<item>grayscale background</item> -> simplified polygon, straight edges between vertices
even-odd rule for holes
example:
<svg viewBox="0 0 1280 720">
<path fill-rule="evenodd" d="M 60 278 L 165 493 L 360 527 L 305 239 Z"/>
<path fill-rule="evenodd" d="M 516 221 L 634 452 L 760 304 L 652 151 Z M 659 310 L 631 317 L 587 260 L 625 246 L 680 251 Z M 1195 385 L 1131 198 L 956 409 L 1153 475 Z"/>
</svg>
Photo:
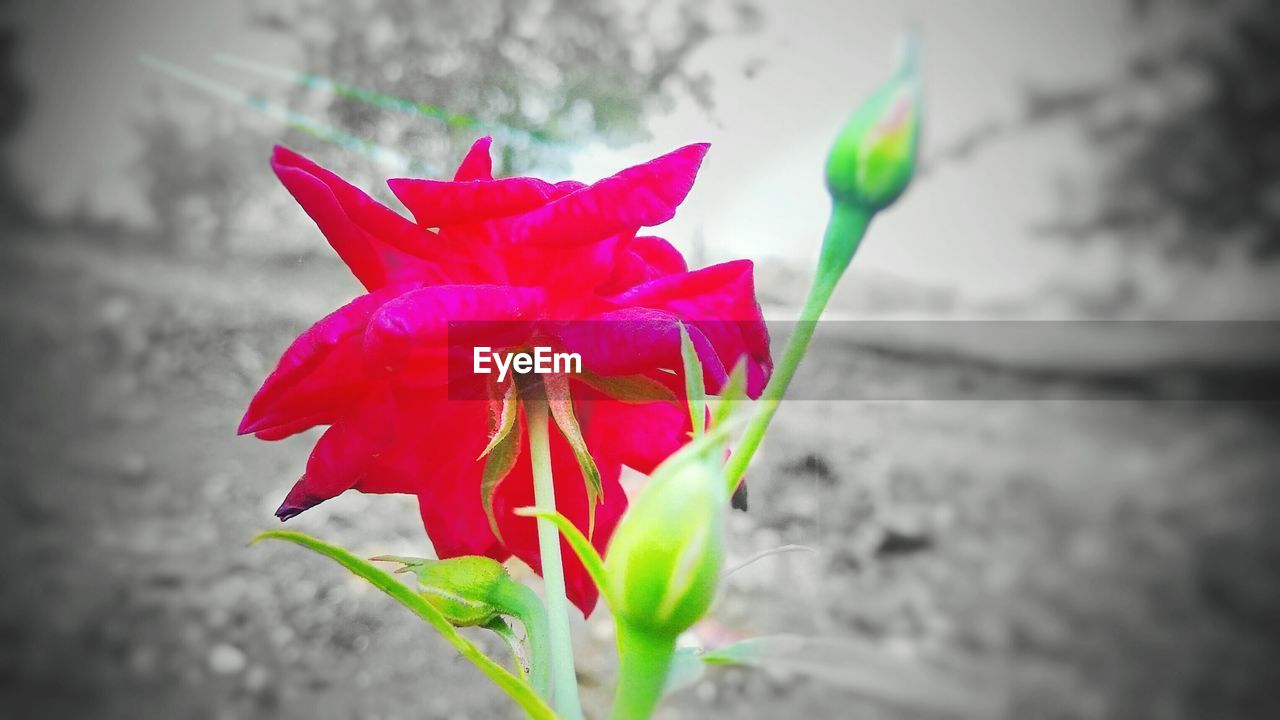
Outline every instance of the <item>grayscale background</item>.
<svg viewBox="0 0 1280 720">
<path fill-rule="evenodd" d="M 300 71 L 497 125 L 502 171 L 592 180 L 692 141 L 714 143 L 696 188 L 665 234 L 697 264 L 753 257 L 766 315 L 782 324 L 796 315 L 827 213 L 820 169 L 826 146 L 848 111 L 890 71 L 898 32 L 911 27 L 923 38 L 927 115 L 921 174 L 906 197 L 874 225 L 799 377 L 806 396 L 784 406 L 750 476 L 751 511 L 731 516 L 731 563 L 792 543 L 812 550 L 770 556 L 731 576 L 699 642 L 790 632 L 829 641 L 763 671 L 716 669 L 666 703 L 662 717 L 815 717 L 1204 718 L 1280 717 L 1280 459 L 1276 337 L 1280 291 L 1280 7 L 1268 0 L 977 0 L 961 2 L 796 0 L 309 2 L 157 0 L 24 0 L 0 7 L 0 717 L 22 718 L 513 718 L 505 699 L 438 637 L 387 598 L 296 547 L 247 547 L 300 472 L 314 434 L 271 445 L 233 434 L 247 401 L 292 337 L 359 289 L 266 166 L 272 144 L 285 143 L 387 199 L 382 179 L 413 170 L 438 177 L 483 130 L 293 81 Z M 346 494 L 290 524 L 363 553 L 430 554 L 412 498 Z M 574 628 L 589 716 L 604 717 L 614 670 L 610 620 L 603 610 Z M 360 138 L 400 154 L 373 158 L 342 138 Z M 329 127 L 306 133 L 270 107 Z"/>
</svg>

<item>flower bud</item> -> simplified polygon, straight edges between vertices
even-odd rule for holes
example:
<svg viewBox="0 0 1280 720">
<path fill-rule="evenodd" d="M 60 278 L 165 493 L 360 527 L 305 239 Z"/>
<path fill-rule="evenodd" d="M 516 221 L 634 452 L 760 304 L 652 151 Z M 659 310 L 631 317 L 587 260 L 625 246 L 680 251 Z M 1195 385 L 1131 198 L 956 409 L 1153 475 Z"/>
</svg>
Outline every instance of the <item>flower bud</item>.
<svg viewBox="0 0 1280 720">
<path fill-rule="evenodd" d="M 920 84 L 916 66 L 914 42 L 908 39 L 903 61 L 892 79 L 880 88 L 858 108 L 842 128 L 828 156 L 826 168 L 826 184 L 834 201 L 873 214 L 891 205 L 906 189 L 914 173 L 921 122 Z"/>
<path fill-rule="evenodd" d="M 620 623 L 654 636 L 675 638 L 707 612 L 714 597 L 723 558 L 723 518 L 727 504 L 726 487 L 719 464 L 706 457 L 691 459 L 677 456 L 668 461 L 667 473 L 661 467 L 624 515 L 611 540 L 605 562 L 605 572 L 610 584 L 613 610 Z"/>
<path fill-rule="evenodd" d="M 512 582 L 501 564 L 485 556 L 463 556 L 445 560 L 434 560 L 415 558 L 383 557 L 374 559 L 400 562 L 405 565 L 396 572 L 414 572 L 419 580 L 419 593 L 453 625 L 461 627 L 483 626 L 501 614 L 513 614 L 510 609 L 502 607 L 502 593 L 505 584 Z"/>
</svg>

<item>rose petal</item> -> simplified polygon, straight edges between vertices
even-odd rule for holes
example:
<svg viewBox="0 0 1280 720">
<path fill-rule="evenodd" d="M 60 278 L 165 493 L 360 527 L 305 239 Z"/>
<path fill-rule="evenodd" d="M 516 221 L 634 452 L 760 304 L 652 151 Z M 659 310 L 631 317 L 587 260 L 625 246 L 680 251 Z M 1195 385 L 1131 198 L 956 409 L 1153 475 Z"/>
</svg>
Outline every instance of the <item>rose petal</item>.
<svg viewBox="0 0 1280 720">
<path fill-rule="evenodd" d="M 615 253 L 612 273 L 608 282 L 598 287 L 596 291 L 606 295 L 616 295 L 645 282 L 669 275 L 688 271 L 685 259 L 671 244 L 662 238 L 650 236 L 640 236 L 633 238 Z"/>
<path fill-rule="evenodd" d="M 493 138 L 489 136 L 483 136 L 476 140 L 458 167 L 454 177 L 455 181 L 492 180 L 492 164 L 490 150 Z"/>
<path fill-rule="evenodd" d="M 365 329 L 376 310 L 399 294 L 401 288 L 389 288 L 360 296 L 318 322 L 295 339 L 279 360 L 276 367 L 253 398 L 239 426 L 239 434 L 253 433 L 275 439 L 321 424 L 331 423 L 362 389 L 367 377 L 360 362 L 360 350 Z"/>
<path fill-rule="evenodd" d="M 357 411 L 344 417 L 325 431 L 316 444 L 307 462 L 305 472 L 289 492 L 276 514 L 281 520 L 287 520 L 316 505 L 357 486 L 365 476 L 371 463 L 388 445 L 394 434 L 394 426 L 382 421 L 392 408 L 389 395 L 376 393 L 366 399 Z"/>
<path fill-rule="evenodd" d="M 365 334 L 365 357 L 369 368 L 377 373 L 392 373 L 412 367 L 416 373 L 430 375 L 428 382 L 443 382 L 448 379 L 446 362 L 451 350 L 468 355 L 479 340 L 487 337 L 491 347 L 504 347 L 528 336 L 533 328 L 532 322 L 541 317 L 545 294 L 540 288 L 525 288 L 494 285 L 453 285 L 431 287 L 410 291 L 383 305 L 371 319 Z"/>
<path fill-rule="evenodd" d="M 682 254 L 665 239 L 653 236 L 637 236 L 628 246 L 628 250 L 639 257 L 651 270 L 653 277 L 660 277 L 673 274 L 688 272 L 688 265 Z"/>
<path fill-rule="evenodd" d="M 680 326 L 683 321 L 678 315 L 667 311 L 645 308 L 626 308 L 598 314 L 584 320 L 565 323 L 556 332 L 564 350 L 580 353 L 583 368 L 599 375 L 609 376 L 651 373 L 659 368 L 679 373 L 683 367 L 680 346 Z M 727 378 L 727 372 L 716 349 L 696 324 L 685 324 L 704 369 L 704 381 L 708 387 L 719 388 Z"/>
<path fill-rule="evenodd" d="M 413 279 L 433 282 L 442 280 L 446 276 L 433 255 L 430 236 L 411 222 L 377 202 L 355 187 L 301 155 L 278 145 L 274 150 L 270 164 L 282 182 L 316 224 L 357 278 L 370 291 L 388 284 Z"/>
<path fill-rule="evenodd" d="M 747 393 L 755 398 L 761 392 L 772 370 L 768 333 L 755 294 L 752 262 L 743 260 L 724 263 L 692 272 L 669 275 L 641 284 L 610 299 L 622 306 L 659 309 L 673 313 L 699 329 L 711 343 L 723 367 L 732 368 L 742 356 L 747 358 Z M 716 392 L 720 386 L 708 383 L 709 391 Z"/>
<path fill-rule="evenodd" d="M 386 181 L 392 192 L 411 212 L 420 226 L 432 228 L 471 223 L 519 214 L 539 207 L 547 203 L 554 188 L 550 184 L 535 178 L 514 177 L 501 179 L 460 182 L 399 178 Z"/>
<path fill-rule="evenodd" d="M 662 223 L 674 217 L 676 209 L 691 189 L 698 169 L 709 145 L 697 144 L 684 147 L 575 191 L 526 214 L 487 222 L 484 230 L 497 242 L 552 244 L 577 244 L 595 241 L 616 234 Z"/>
<path fill-rule="evenodd" d="M 599 448 L 601 455 L 615 460 L 644 474 L 649 474 L 664 460 L 689 441 L 691 428 L 690 413 L 685 402 L 658 401 L 643 403 L 628 403 L 611 399 L 599 392 L 580 383 L 575 383 L 572 390 L 586 429 L 589 447 Z"/>
</svg>

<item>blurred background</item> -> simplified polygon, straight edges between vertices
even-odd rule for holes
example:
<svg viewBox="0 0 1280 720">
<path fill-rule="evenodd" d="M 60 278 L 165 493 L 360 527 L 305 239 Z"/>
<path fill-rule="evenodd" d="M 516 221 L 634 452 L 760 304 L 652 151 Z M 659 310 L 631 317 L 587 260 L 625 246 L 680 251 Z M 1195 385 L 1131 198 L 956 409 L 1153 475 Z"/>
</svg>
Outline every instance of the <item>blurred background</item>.
<svg viewBox="0 0 1280 720">
<path fill-rule="evenodd" d="M 827 216 L 820 164 L 847 112 L 889 72 L 899 32 L 913 28 L 924 40 L 928 115 L 921 170 L 908 196 L 875 224 L 832 308 L 833 322 L 800 374 L 810 399 L 785 405 L 751 475 L 751 512 L 732 516 L 731 562 L 791 543 L 813 551 L 772 555 L 731 576 L 701 641 L 790 632 L 840 640 L 836 670 L 815 678 L 800 665 L 714 671 L 670 699 L 664 717 L 845 717 L 1194 718 L 1280 715 L 1280 419 L 1275 412 L 1280 266 L 1280 7 L 1266 0 L 995 0 L 963 3 L 796 0 L 267 2 L 17 0 L 0 7 L 0 332 L 4 371 L 0 376 L 0 706 L 23 718 L 465 718 L 513 716 L 504 699 L 443 642 L 383 596 L 296 548 L 246 547 L 301 471 L 313 434 L 270 445 L 233 436 L 246 401 L 294 335 L 360 290 L 266 166 L 271 145 L 284 142 L 388 201 L 386 176 L 444 176 L 478 135 L 494 134 L 500 171 L 593 180 L 691 141 L 713 142 L 697 187 L 664 233 L 696 264 L 752 257 L 767 317 L 794 318 Z M 291 524 L 367 554 L 429 554 L 412 498 L 347 494 Z M 587 710 L 602 717 L 614 673 L 610 621 L 602 611 L 576 629 Z M 991 333 L 991 321 L 1048 327 L 1036 335 Z M 956 700 L 956 687 L 999 706 Z"/>
</svg>

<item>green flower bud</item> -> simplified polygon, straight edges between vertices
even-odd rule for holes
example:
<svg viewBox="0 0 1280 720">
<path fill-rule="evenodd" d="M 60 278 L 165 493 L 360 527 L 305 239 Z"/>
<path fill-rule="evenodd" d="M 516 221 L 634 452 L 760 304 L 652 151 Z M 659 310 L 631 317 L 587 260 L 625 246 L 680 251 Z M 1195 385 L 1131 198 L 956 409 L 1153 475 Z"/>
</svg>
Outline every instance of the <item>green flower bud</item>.
<svg viewBox="0 0 1280 720">
<path fill-rule="evenodd" d="M 880 88 L 858 108 L 842 128 L 829 154 L 826 167 L 826 184 L 834 201 L 872 214 L 889 206 L 905 191 L 914 173 L 921 122 L 920 84 L 916 64 L 915 42 L 909 38 L 902 63 L 892 79 Z"/>
<path fill-rule="evenodd" d="M 503 613 L 514 614 L 510 608 L 504 608 L 504 592 L 512 581 L 501 564 L 489 558 L 481 556 L 464 556 L 445 560 L 435 560 L 416 558 L 382 557 L 373 559 L 400 562 L 405 565 L 396 572 L 414 572 L 419 580 L 419 593 L 455 626 L 470 627 L 486 625 Z"/>
<path fill-rule="evenodd" d="M 629 508 L 612 537 L 604 565 L 609 584 L 612 608 L 620 623 L 648 635 L 673 639 L 704 615 L 713 601 L 723 559 L 723 518 L 728 501 L 721 466 L 709 457 L 685 458 L 677 456 L 668 461 L 666 472 L 661 467 Z"/>
<path fill-rule="evenodd" d="M 512 579 L 500 563 L 485 556 L 464 556 L 443 560 L 393 556 L 378 556 L 370 560 L 401 563 L 396 573 L 414 572 L 419 581 L 418 594 L 440 613 L 449 623 L 457 627 L 484 627 L 494 631 L 509 644 L 523 673 L 528 673 L 529 681 L 542 697 L 550 697 L 550 682 L 548 674 L 550 666 L 546 611 L 540 599 L 530 588 Z M 510 616 L 520 621 L 526 631 L 525 652 L 502 616 Z"/>
</svg>

